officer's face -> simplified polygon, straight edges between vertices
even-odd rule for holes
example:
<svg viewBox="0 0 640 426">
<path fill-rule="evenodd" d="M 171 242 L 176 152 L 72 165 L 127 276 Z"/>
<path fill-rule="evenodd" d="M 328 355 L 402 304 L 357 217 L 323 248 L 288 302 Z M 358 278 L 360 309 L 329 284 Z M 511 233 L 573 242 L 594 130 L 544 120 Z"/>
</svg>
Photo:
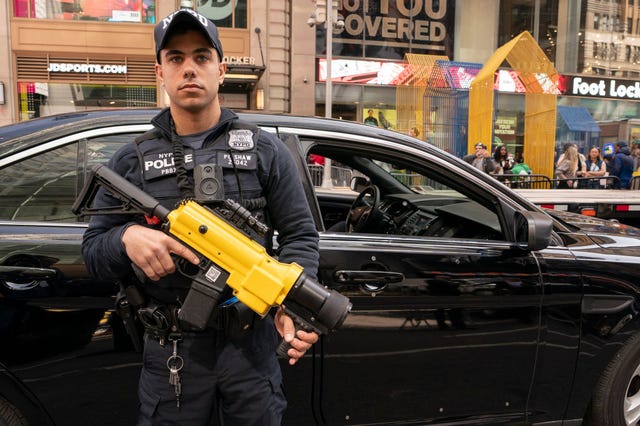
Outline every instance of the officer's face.
<svg viewBox="0 0 640 426">
<path fill-rule="evenodd" d="M 180 108 L 193 113 L 213 108 L 219 109 L 218 91 L 219 85 L 223 82 L 226 69 L 226 65 L 221 63 L 217 52 L 209 43 L 203 34 L 198 31 L 188 31 L 187 33 L 174 35 L 161 51 L 161 64 L 156 64 L 156 74 L 169 97 L 172 108 Z"/>
</svg>

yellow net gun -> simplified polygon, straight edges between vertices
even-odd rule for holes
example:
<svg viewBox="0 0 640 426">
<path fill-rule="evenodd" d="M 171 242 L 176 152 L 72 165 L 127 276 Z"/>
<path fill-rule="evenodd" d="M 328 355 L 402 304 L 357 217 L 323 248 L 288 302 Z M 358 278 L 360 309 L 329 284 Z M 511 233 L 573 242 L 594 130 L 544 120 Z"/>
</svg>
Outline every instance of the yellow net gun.
<svg viewBox="0 0 640 426">
<path fill-rule="evenodd" d="M 192 279 L 191 286 L 178 314 L 179 320 L 199 329 L 205 328 L 213 311 L 219 303 L 224 287 L 228 285 L 239 300 L 261 316 L 266 315 L 272 307 L 279 306 L 294 320 L 296 327 L 322 334 L 335 330 L 341 326 L 353 306 L 347 297 L 320 284 L 306 275 L 302 267 L 295 263 L 283 263 L 270 256 L 263 247 L 240 230 L 249 227 L 260 234 L 266 233 L 267 227 L 252 216 L 249 211 L 234 201 L 229 199 L 214 209 L 203 206 L 192 200 L 183 201 L 173 210 L 169 210 L 154 198 L 104 165 L 97 165 L 90 172 L 80 194 L 71 209 L 77 216 L 113 214 L 143 214 L 149 217 L 158 217 L 163 231 L 194 251 L 200 257 L 200 264 L 196 266 L 181 258 L 175 259 L 177 268 L 182 274 Z M 97 190 L 101 187 L 123 204 L 112 207 L 92 207 Z M 277 351 L 284 355 L 287 349 L 282 347 Z"/>
</svg>

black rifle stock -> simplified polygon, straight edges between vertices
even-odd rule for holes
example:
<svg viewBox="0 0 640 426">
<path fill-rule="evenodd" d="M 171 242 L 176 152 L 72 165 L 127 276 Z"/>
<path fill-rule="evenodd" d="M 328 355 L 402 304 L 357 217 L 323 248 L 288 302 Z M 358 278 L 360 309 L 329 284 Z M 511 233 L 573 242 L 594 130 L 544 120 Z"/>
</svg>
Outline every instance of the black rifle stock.
<svg viewBox="0 0 640 426">
<path fill-rule="evenodd" d="M 258 221 L 243 207 L 232 200 L 226 200 L 221 207 L 210 209 L 191 200 L 183 201 L 173 211 L 164 207 L 155 199 L 104 165 L 97 165 L 92 169 L 80 194 L 71 210 L 78 216 L 113 214 L 142 214 L 159 219 L 163 231 L 194 251 L 200 259 L 200 264 L 196 266 L 181 258 L 176 259 L 176 266 L 180 272 L 193 280 L 186 298 L 179 312 L 179 320 L 196 328 L 205 328 L 214 309 L 218 306 L 223 289 L 229 284 L 237 298 L 260 316 L 265 316 L 272 307 L 279 306 L 294 320 L 296 327 L 322 334 L 335 330 L 342 325 L 352 306 L 348 298 L 306 276 L 302 267 L 295 263 L 285 264 L 268 255 L 265 248 L 239 230 L 249 227 L 262 234 L 268 228 Z M 100 186 L 123 204 L 115 207 L 93 207 L 93 201 Z M 283 343 L 277 350 L 280 355 L 285 356 L 289 346 Z"/>
</svg>

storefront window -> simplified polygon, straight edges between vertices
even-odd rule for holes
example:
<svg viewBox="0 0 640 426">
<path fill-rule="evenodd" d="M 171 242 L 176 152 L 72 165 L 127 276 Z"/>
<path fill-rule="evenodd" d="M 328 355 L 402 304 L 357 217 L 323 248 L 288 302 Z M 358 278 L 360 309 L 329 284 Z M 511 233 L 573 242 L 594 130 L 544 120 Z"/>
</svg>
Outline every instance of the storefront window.
<svg viewBox="0 0 640 426">
<path fill-rule="evenodd" d="M 20 18 L 53 19 L 60 20 L 75 20 L 121 22 L 132 22 L 155 23 L 155 6 L 156 0 L 13 0 L 14 7 L 13 16 Z"/>
<path fill-rule="evenodd" d="M 147 107 L 157 107 L 156 86 L 73 84 L 60 84 L 28 82 L 18 83 L 19 117 L 21 121 L 43 116 L 59 113 L 95 109 Z"/>
<path fill-rule="evenodd" d="M 181 7 L 192 9 L 212 20 L 217 26 L 227 28 L 247 28 L 247 0 L 181 0 Z"/>
</svg>

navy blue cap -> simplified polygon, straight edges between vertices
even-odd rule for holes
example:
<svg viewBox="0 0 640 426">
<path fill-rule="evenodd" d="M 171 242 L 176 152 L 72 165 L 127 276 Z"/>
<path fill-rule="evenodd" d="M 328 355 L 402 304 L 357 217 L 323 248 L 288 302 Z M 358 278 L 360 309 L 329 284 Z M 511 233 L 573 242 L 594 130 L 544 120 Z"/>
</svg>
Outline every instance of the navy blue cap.
<svg viewBox="0 0 640 426">
<path fill-rule="evenodd" d="M 181 9 L 165 17 L 155 26 L 154 33 L 154 37 L 156 49 L 156 58 L 160 63 L 160 52 L 169 40 L 167 36 L 174 27 L 179 24 L 185 24 L 195 30 L 200 30 L 207 38 L 213 48 L 218 52 L 221 62 L 223 57 L 223 52 L 217 27 L 213 22 L 204 16 L 190 9 Z"/>
</svg>

